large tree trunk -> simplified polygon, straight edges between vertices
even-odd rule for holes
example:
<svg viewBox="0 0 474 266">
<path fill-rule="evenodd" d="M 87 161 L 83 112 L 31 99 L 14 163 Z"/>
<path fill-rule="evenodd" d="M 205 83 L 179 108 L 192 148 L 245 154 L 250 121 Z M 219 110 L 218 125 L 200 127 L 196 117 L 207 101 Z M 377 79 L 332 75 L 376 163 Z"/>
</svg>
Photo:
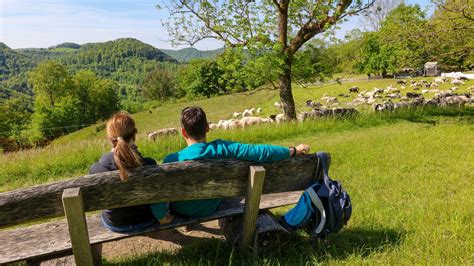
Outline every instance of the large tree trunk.
<svg viewBox="0 0 474 266">
<path fill-rule="evenodd" d="M 279 80 L 280 98 L 282 103 L 285 116 L 288 119 L 296 119 L 295 105 L 292 93 L 291 80 L 292 71 L 291 73 L 292 55 L 286 55 L 285 58 L 285 64 L 282 75 L 280 75 Z"/>
<path fill-rule="evenodd" d="M 285 116 L 288 119 L 296 119 L 295 105 L 292 93 L 291 82 L 291 67 L 293 55 L 288 46 L 288 12 L 289 0 L 281 0 L 280 2 L 276 2 L 278 10 L 278 26 L 279 38 L 278 40 L 282 47 L 281 53 L 284 59 L 283 72 L 279 77 L 279 81 L 280 97 L 283 107 Z"/>
</svg>

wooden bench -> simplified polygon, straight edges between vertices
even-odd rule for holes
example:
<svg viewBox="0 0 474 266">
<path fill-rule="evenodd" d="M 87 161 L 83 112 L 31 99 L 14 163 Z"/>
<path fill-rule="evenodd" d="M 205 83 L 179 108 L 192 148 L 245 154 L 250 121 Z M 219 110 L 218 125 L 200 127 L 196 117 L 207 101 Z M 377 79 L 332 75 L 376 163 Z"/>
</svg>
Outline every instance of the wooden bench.
<svg viewBox="0 0 474 266">
<path fill-rule="evenodd" d="M 120 181 L 118 171 L 101 173 L 8 192 L 0 193 L 0 229 L 0 264 L 29 260 L 64 256 L 73 253 L 77 265 L 93 265 L 93 247 L 106 242 L 143 234 L 158 230 L 166 229 L 243 214 L 242 221 L 241 247 L 251 246 L 253 242 L 259 209 L 268 209 L 296 203 L 302 190 L 312 183 L 320 171 L 318 156 L 313 154 L 291 158 L 280 162 L 257 165 L 250 162 L 231 160 L 202 160 L 142 167 L 132 170 L 129 180 L 125 182 Z M 85 213 L 106 209 L 159 202 L 202 199 L 226 198 L 217 212 L 207 217 L 191 218 L 177 218 L 172 223 L 153 227 L 140 234 L 125 234 L 110 232 L 103 227 L 97 214 L 86 216 Z M 36 224 L 22 227 L 4 228 L 28 222 L 37 222 Z M 65 215 L 66 219 L 44 222 L 46 218 L 56 217 Z"/>
</svg>

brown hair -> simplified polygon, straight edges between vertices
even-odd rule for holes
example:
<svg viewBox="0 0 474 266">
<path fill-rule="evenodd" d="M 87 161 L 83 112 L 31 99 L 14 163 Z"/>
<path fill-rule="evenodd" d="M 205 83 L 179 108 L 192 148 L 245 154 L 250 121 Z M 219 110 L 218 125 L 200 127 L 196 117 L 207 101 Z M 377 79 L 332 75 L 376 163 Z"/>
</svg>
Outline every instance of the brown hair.
<svg viewBox="0 0 474 266">
<path fill-rule="evenodd" d="M 187 107 L 182 110 L 181 117 L 181 125 L 186 131 L 189 137 L 197 140 L 202 138 L 206 136 L 206 133 L 208 125 L 206 115 L 202 108 L 198 107 Z"/>
<path fill-rule="evenodd" d="M 108 120 L 106 125 L 107 137 L 112 143 L 114 147 L 113 155 L 115 163 L 120 172 L 120 179 L 127 182 L 129 176 L 128 169 L 129 169 L 143 165 L 142 159 L 135 147 L 130 144 L 130 141 L 134 141 L 136 136 L 137 130 L 135 126 L 135 122 L 131 116 L 126 112 L 122 111 L 115 114 Z"/>
</svg>

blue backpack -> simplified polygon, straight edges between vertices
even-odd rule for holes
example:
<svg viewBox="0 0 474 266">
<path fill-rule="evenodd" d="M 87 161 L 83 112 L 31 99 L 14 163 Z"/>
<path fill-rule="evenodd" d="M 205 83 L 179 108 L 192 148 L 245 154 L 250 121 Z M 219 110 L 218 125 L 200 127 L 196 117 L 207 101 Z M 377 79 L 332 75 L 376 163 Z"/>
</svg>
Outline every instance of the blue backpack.
<svg viewBox="0 0 474 266">
<path fill-rule="evenodd" d="M 321 176 L 320 172 L 322 169 L 322 176 L 316 182 L 305 190 L 295 207 L 290 210 L 282 217 L 281 222 L 284 227 L 293 231 L 297 229 L 304 229 L 309 230 L 312 240 L 323 239 L 329 234 L 337 232 L 347 223 L 351 216 L 352 210 L 352 205 L 349 196 L 339 181 L 333 180 L 328 176 L 328 172 L 330 159 L 326 153 L 318 152 L 319 161 L 316 173 L 316 177 Z"/>
</svg>

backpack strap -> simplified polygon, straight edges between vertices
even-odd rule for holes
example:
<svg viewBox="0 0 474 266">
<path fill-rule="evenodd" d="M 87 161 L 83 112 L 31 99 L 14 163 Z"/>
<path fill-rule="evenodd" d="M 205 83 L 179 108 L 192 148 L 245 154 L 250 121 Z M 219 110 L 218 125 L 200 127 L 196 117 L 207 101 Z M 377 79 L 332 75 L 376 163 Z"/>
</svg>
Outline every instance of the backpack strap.
<svg viewBox="0 0 474 266">
<path fill-rule="evenodd" d="M 329 181 L 329 177 L 328 173 L 329 169 L 329 159 L 327 153 L 323 152 L 318 152 L 317 155 L 318 156 L 321 163 L 322 168 L 323 172 L 323 178 L 325 185 L 329 188 L 330 188 Z"/>
<path fill-rule="evenodd" d="M 312 187 L 309 187 L 306 191 L 310 197 L 312 202 L 318 209 L 321 214 L 321 220 L 315 231 L 317 234 L 321 233 L 323 229 L 326 222 L 326 215 L 323 204 L 322 203 L 320 199 L 317 195 Z"/>
</svg>

